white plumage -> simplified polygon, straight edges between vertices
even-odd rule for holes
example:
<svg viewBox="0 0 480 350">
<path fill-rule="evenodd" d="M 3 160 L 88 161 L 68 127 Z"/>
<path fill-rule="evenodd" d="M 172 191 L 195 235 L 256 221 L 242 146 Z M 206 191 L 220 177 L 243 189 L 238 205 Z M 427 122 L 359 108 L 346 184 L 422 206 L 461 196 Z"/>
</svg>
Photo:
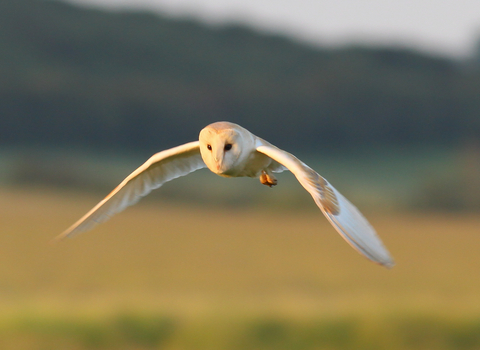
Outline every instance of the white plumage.
<svg viewBox="0 0 480 350">
<path fill-rule="evenodd" d="M 353 205 L 322 177 L 304 163 L 291 154 L 274 146 L 240 126 L 229 122 L 219 122 L 208 125 L 200 133 L 199 140 L 166 150 L 155 154 L 117 186 L 113 191 L 78 221 L 56 238 L 59 239 L 89 230 L 97 224 L 105 221 L 128 206 L 135 204 L 142 197 L 171 180 L 207 166 L 215 174 L 226 177 L 259 177 L 262 184 L 273 186 L 277 183 L 273 173 L 288 169 L 294 174 L 302 186 L 310 193 L 318 207 L 341 236 L 354 248 L 369 259 L 387 267 L 392 267 L 394 262 L 373 228 L 354 205 Z"/>
</svg>

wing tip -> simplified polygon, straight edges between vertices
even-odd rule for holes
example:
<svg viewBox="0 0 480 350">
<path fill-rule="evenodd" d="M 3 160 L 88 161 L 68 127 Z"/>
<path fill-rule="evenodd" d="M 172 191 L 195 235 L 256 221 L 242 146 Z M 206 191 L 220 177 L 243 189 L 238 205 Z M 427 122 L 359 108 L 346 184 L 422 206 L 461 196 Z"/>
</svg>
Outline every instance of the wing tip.
<svg viewBox="0 0 480 350">
<path fill-rule="evenodd" d="M 351 244 L 353 248 L 363 255 L 369 260 L 388 269 L 393 268 L 396 264 L 394 260 L 386 249 L 382 244 L 380 248 L 375 251 L 365 249 L 361 246 L 347 240 L 347 242 Z M 381 241 L 378 242 L 381 243 Z"/>
<path fill-rule="evenodd" d="M 78 228 L 79 228 L 77 224 L 74 224 L 74 225 L 64 231 L 60 234 L 53 238 L 50 242 L 51 245 L 54 245 L 60 242 L 66 240 L 64 239 L 70 238 L 77 234 L 87 230 L 78 230 Z"/>
<path fill-rule="evenodd" d="M 51 245 L 55 245 L 62 241 L 67 237 L 69 236 L 69 230 L 67 230 L 58 235 L 52 239 L 50 240 L 49 244 Z"/>
<path fill-rule="evenodd" d="M 389 270 L 393 268 L 396 264 L 394 260 L 390 258 L 388 260 L 376 261 L 377 263 L 386 268 Z"/>
</svg>

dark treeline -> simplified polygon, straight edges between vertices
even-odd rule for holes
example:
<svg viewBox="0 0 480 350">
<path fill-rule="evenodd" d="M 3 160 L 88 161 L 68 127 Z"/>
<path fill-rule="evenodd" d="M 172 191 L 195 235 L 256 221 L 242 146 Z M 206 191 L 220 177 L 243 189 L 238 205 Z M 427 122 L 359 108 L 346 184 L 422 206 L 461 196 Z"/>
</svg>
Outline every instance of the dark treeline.
<svg viewBox="0 0 480 350">
<path fill-rule="evenodd" d="M 190 20 L 174 20 L 147 13 L 133 12 L 110 12 L 76 7 L 62 2 L 37 0 L 1 0 L 0 5 L 0 145 L 48 145 L 52 146 L 117 148 L 153 151 L 195 139 L 200 129 L 211 121 L 226 120 L 236 122 L 282 147 L 311 150 L 321 147 L 339 148 L 367 144 L 455 144 L 467 137 L 480 137 L 480 70 L 472 61 L 468 64 L 397 48 L 348 48 L 329 50 L 309 47 L 279 36 L 263 35 L 239 26 L 209 27 Z"/>
</svg>

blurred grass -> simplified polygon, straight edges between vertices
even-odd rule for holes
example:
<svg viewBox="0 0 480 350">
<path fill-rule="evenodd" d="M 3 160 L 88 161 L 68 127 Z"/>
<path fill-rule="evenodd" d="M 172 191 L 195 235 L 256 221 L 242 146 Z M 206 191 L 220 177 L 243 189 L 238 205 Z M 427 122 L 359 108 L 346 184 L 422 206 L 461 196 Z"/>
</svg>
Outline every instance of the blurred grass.
<svg viewBox="0 0 480 350">
<path fill-rule="evenodd" d="M 315 318 L 300 320 L 272 318 L 271 317 L 243 319 L 233 322 L 223 319 L 198 321 L 194 324 L 175 324 L 173 318 L 153 314 L 147 315 L 122 314 L 105 318 L 85 320 L 81 318 L 68 316 L 54 319 L 36 318 L 17 320 L 11 323 L 8 329 L 0 328 L 2 349 L 173 349 L 477 349 L 480 341 L 480 319 L 454 319 L 431 317 L 420 317 L 386 318 L 378 320 L 347 317 L 337 318 Z"/>
<path fill-rule="evenodd" d="M 342 241 L 317 210 L 293 211 L 255 206 L 255 209 L 210 207 L 164 202 L 143 202 L 131 208 L 90 232 L 53 246 L 47 244 L 51 239 L 91 208 L 101 197 L 72 191 L 56 191 L 27 187 L 1 189 L 0 197 L 0 349 L 340 349 L 480 349 L 480 259 L 478 254 L 480 219 L 479 214 L 413 213 L 385 213 L 368 216 L 397 261 L 397 267 L 387 271 L 363 258 Z M 275 196 L 273 190 L 264 192 L 266 202 Z M 252 182 L 251 192 L 261 186 Z"/>
</svg>

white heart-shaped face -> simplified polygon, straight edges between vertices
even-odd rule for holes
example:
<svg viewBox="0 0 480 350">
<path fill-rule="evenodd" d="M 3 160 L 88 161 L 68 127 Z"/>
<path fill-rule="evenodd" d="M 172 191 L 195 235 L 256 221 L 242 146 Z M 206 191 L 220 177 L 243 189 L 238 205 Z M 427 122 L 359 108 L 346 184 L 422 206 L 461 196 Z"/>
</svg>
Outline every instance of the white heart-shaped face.
<svg viewBox="0 0 480 350">
<path fill-rule="evenodd" d="M 242 152 L 242 139 L 241 134 L 236 129 L 234 124 L 223 122 L 212 124 L 204 128 L 200 133 L 199 139 L 200 143 L 200 150 L 202 158 L 209 169 L 216 174 L 223 175 L 229 175 L 229 172 L 235 168 Z"/>
</svg>

